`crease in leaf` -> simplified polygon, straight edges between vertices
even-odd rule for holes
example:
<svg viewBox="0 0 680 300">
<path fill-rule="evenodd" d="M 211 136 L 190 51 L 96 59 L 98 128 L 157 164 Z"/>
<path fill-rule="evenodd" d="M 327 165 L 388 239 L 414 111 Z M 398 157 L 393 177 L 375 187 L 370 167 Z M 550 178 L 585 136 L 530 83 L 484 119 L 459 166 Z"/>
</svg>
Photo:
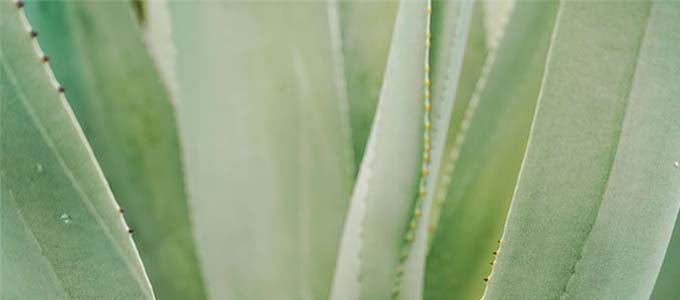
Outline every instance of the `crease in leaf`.
<svg viewBox="0 0 680 300">
<path fill-rule="evenodd" d="M 659 34 L 649 36 L 649 25 L 659 21 L 659 28 L 671 28 L 673 18 L 650 15 L 658 3 L 643 2 L 605 3 L 561 2 L 528 147 L 506 225 L 499 257 L 484 295 L 484 299 L 539 299 L 552 298 L 573 299 L 639 299 L 649 297 L 655 275 L 658 271 L 677 215 L 677 174 L 670 173 L 670 162 L 680 146 L 677 139 L 659 138 L 658 132 L 678 132 L 677 103 L 671 100 L 674 91 L 668 84 L 657 87 L 658 82 L 675 78 L 672 70 L 678 66 L 673 61 L 658 63 L 653 51 L 645 48 L 663 45 L 669 49 L 678 46 Z M 677 11 L 678 6 L 668 6 L 667 11 Z"/>
</svg>

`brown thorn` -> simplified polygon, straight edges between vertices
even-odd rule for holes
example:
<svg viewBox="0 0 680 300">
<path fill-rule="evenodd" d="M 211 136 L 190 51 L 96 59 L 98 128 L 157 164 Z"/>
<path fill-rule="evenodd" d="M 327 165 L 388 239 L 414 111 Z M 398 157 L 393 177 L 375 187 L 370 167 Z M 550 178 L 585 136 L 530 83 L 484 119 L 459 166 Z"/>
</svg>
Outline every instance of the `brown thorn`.
<svg viewBox="0 0 680 300">
<path fill-rule="evenodd" d="M 30 32 L 30 36 L 33 38 L 37 37 L 38 33 L 36 31 L 32 30 Z"/>
<path fill-rule="evenodd" d="M 23 8 L 24 6 L 24 1 L 22 0 L 18 0 L 16 3 L 17 7 L 19 8 Z"/>
<path fill-rule="evenodd" d="M 58 92 L 60 93 L 64 93 L 65 90 L 63 86 L 59 86 L 58 88 Z"/>
<path fill-rule="evenodd" d="M 124 209 L 120 207 L 118 209 L 118 213 L 123 214 L 124 213 Z"/>
<path fill-rule="evenodd" d="M 128 228 L 127 232 L 131 234 L 135 231 L 131 228 Z"/>
<path fill-rule="evenodd" d="M 42 56 L 41 60 L 44 64 L 45 63 L 49 61 L 49 57 L 47 56 Z"/>
</svg>

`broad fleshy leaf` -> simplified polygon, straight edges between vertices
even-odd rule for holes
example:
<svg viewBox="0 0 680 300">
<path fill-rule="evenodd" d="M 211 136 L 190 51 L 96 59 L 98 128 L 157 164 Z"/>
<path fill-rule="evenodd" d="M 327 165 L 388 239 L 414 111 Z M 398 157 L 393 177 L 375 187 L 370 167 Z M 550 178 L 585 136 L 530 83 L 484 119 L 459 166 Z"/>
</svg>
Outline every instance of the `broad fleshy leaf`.
<svg viewBox="0 0 680 300">
<path fill-rule="evenodd" d="M 20 5 L 10 1 L 1 1 L 0 56 L 0 298 L 37 300 L 52 299 L 120 299 L 147 300 L 154 299 L 154 295 L 127 227 L 99 166 L 68 104 L 33 38 Z"/>
<path fill-rule="evenodd" d="M 483 299 L 646 299 L 650 296 L 667 248 L 680 206 L 680 172 L 673 166 L 680 152 L 680 104 L 677 100 L 680 63 L 677 55 L 680 45 L 677 35 L 680 4 L 673 2 L 596 2 L 566 1 L 561 3 L 535 119 L 531 131 L 527 152 L 509 214 L 498 259 Z"/>
<path fill-rule="evenodd" d="M 66 90 L 65 94 L 89 141 L 117 200 L 124 209 L 126 220 L 135 231 L 134 236 L 155 292 L 160 299 L 204 299 L 205 295 L 192 238 L 174 110 L 168 93 L 143 42 L 143 37 L 127 1 L 88 2 L 78 1 L 26 2 L 27 15 L 38 35 L 38 40 L 49 57 L 52 68 Z"/>
</svg>

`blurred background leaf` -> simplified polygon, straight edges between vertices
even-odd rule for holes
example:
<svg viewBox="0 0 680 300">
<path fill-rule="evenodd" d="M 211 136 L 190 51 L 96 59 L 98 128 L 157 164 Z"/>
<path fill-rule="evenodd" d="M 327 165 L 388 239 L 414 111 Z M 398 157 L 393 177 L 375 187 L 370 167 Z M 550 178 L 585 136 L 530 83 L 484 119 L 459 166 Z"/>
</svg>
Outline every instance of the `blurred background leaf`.
<svg viewBox="0 0 680 300">
<path fill-rule="evenodd" d="M 341 0 L 339 4 L 339 10 L 347 87 L 354 153 L 356 169 L 359 167 L 368 138 L 377 104 L 388 55 L 398 4 L 397 0 L 376 1 L 364 0 Z"/>
<path fill-rule="evenodd" d="M 342 64 L 338 59 L 342 52 L 337 11 L 334 2 L 277 3 L 267 2 L 169 2 L 173 39 L 177 53 L 176 62 L 179 85 L 179 113 L 197 241 L 210 296 L 215 299 L 320 299 L 328 296 L 339 240 L 353 182 L 354 164 L 345 86 L 341 84 Z"/>
</svg>

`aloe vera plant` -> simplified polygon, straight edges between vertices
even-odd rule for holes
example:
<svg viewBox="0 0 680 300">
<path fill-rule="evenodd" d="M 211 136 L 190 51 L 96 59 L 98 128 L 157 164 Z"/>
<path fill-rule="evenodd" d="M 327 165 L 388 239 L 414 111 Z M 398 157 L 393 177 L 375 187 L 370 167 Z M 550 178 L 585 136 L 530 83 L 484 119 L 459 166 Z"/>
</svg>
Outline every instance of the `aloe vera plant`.
<svg viewBox="0 0 680 300">
<path fill-rule="evenodd" d="M 680 2 L 641 0 L 621 2 L 498 0 L 386 1 L 336 0 L 303 2 L 163 1 L 52 2 L 0 0 L 0 299 L 406 299 L 640 299 L 673 300 L 680 296 L 680 100 Z"/>
</svg>

